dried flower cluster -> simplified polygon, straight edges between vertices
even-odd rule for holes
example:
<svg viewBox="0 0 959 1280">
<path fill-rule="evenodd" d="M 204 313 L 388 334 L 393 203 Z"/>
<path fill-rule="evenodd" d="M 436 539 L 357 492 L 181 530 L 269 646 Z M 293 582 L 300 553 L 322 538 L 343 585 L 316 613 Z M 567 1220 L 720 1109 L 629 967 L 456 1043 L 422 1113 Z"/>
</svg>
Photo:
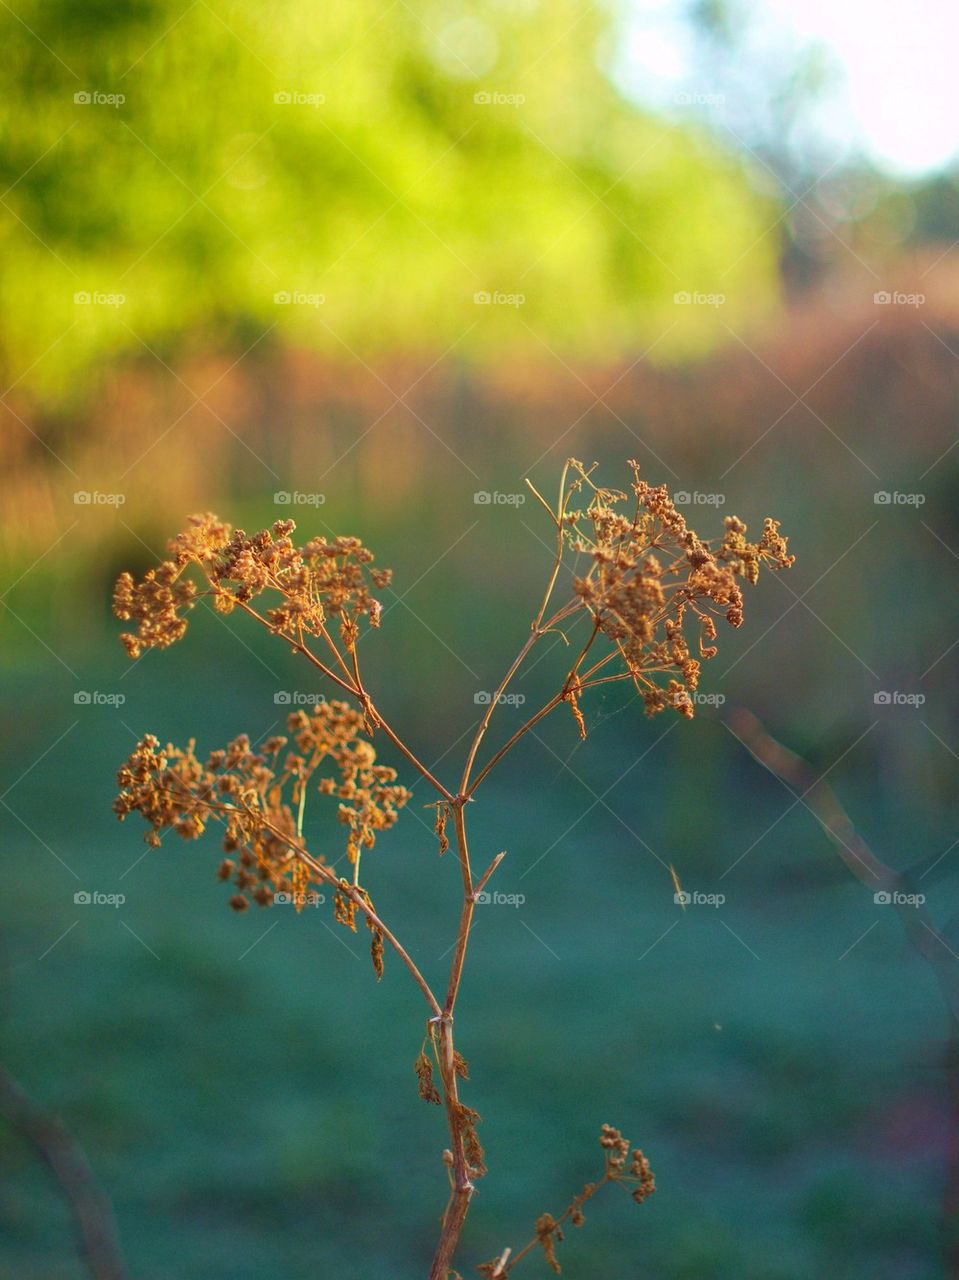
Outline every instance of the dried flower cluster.
<svg viewBox="0 0 959 1280">
<path fill-rule="evenodd" d="M 290 892 L 299 909 L 315 877 L 312 868 L 324 860 L 303 857 L 302 818 L 308 785 L 318 772 L 317 793 L 339 799 L 338 818 L 348 829 L 346 855 L 356 867 L 362 848 L 373 848 L 377 832 L 390 828 L 411 794 L 396 782 L 396 770 L 376 763 L 374 746 L 364 738 L 363 716 L 345 703 L 334 701 L 288 715 L 289 736 L 270 736 L 255 753 L 243 734 L 201 763 L 191 740 L 184 750 L 170 745 L 161 751 L 157 738 L 147 735 L 117 773 L 119 792 L 113 808 L 121 819 L 135 810 L 149 823 L 146 842 L 158 848 L 163 830 L 172 829 L 185 839 L 198 839 L 212 817 L 224 823 L 223 848 L 228 856 L 219 866 L 220 879 L 231 880 L 236 890 L 230 905 L 245 911 L 251 898 L 262 906 L 271 905 L 277 892 Z M 354 929 L 353 902 L 337 892 L 333 897 L 338 919 Z"/>
<path fill-rule="evenodd" d="M 250 536 L 209 514 L 196 517 L 168 545 L 169 556 L 138 581 L 125 572 L 117 583 L 113 602 L 117 615 L 137 628 L 121 637 L 130 657 L 177 642 L 187 630 L 187 613 L 205 596 L 219 613 L 243 612 L 283 642 L 349 698 L 290 714 L 286 736 L 271 736 L 255 751 L 244 734 L 201 761 L 192 740 L 181 750 L 147 734 L 118 773 L 117 815 L 137 812 L 147 821 L 147 843 L 157 847 L 165 830 L 197 840 L 213 818 L 222 823 L 224 857 L 218 874 L 233 887 L 232 906 L 245 911 L 251 900 L 267 907 L 283 892 L 301 906 L 317 884 L 330 891 L 335 922 L 355 931 L 359 912 L 370 933 L 375 976 L 382 977 L 385 949 L 390 945 L 420 990 L 429 1008 L 427 1032 L 414 1065 L 421 1098 L 444 1108 L 450 1147 L 443 1153 L 451 1188 L 429 1280 L 448 1280 L 477 1178 L 487 1172 L 476 1111 L 459 1098 L 468 1069 L 454 1042 L 454 1018 L 476 905 L 506 854 L 502 851 L 476 879 L 467 841 L 465 809 L 478 787 L 518 741 L 555 708 L 566 703 L 585 738 L 584 696 L 589 689 L 616 680 L 632 681 L 651 715 L 668 707 L 691 717 L 701 661 L 716 654 L 717 617 L 738 628 L 743 618 L 743 583 L 756 583 L 761 566 L 786 569 L 794 562 L 776 522 L 767 518 L 759 541 L 748 542 L 746 525 L 727 517 L 723 538 L 712 547 L 688 527 L 665 489 L 648 486 L 632 462 L 632 496 L 594 484 L 591 469 L 570 458 L 564 468 L 555 508 L 529 485 L 553 521 L 557 545 L 546 591 L 521 649 L 492 696 L 470 742 L 459 781 L 447 787 L 422 763 L 378 709 L 361 676 L 357 641 L 362 620 L 378 627 L 382 609 L 372 590 L 389 586 L 390 573 L 372 567 L 373 557 L 357 537 L 317 537 L 296 548 L 293 521 L 282 520 Z M 436 795 L 434 830 L 440 855 L 452 847 L 463 890 L 445 995 L 442 999 L 377 911 L 360 876 L 360 858 L 411 797 L 393 768 L 378 763 L 371 738 L 381 733 Z M 563 672 L 557 691 L 474 773 L 484 736 L 511 681 L 543 636 L 559 632 L 567 640 L 585 610 L 592 624 L 587 639 Z M 604 1174 L 574 1197 L 561 1216 L 541 1215 L 532 1240 L 510 1260 L 511 1249 L 479 1269 L 486 1277 L 503 1277 L 536 1247 L 558 1274 L 556 1250 L 565 1222 L 582 1225 L 584 1204 L 606 1183 L 622 1186 L 640 1203 L 656 1188 L 647 1160 L 615 1130 L 603 1125 Z M 353 876 L 341 877 L 332 863 L 308 851 L 303 824 L 308 791 L 336 799 Z M 568 555 L 577 561 L 572 590 L 562 605 L 549 607 Z M 691 618 L 699 625 L 697 654 L 691 653 L 684 629 Z"/>
<path fill-rule="evenodd" d="M 365 616 L 373 627 L 379 626 L 382 607 L 369 588 L 389 586 L 392 571 L 372 568 L 373 555 L 356 537 L 314 538 L 297 549 L 290 536 L 295 529 L 293 520 L 281 520 L 249 537 L 209 513 L 191 517 L 187 528 L 168 543 L 170 557 L 137 583 L 129 573 L 122 574 L 114 590 L 114 611 L 122 621 L 136 620 L 138 631 L 120 637 L 133 659 L 148 647 L 164 648 L 182 637 L 187 627 L 185 613 L 195 605 L 197 584 L 183 574 L 193 566 L 204 576 L 216 610 L 229 614 L 237 605 L 249 607 L 255 598 L 269 590 L 279 593 L 282 601 L 264 614 L 273 631 L 291 638 L 324 635 L 327 617 L 337 618 L 341 639 L 348 649 L 354 646 L 359 633 L 359 620 Z"/>
<path fill-rule="evenodd" d="M 639 477 L 639 465 L 633 461 L 632 510 L 626 514 L 627 493 L 595 486 L 586 467 L 572 460 L 575 477 L 569 495 L 587 489 L 592 496 L 584 509 L 564 512 L 564 532 L 573 550 L 590 557 L 589 571 L 573 580 L 575 592 L 594 620 L 595 626 L 615 647 L 651 715 L 670 707 L 689 718 L 694 714 L 690 693 L 698 687 L 701 660 L 716 656 L 716 617 L 722 616 L 735 628 L 743 622 L 743 595 L 739 579 L 752 584 L 758 580 L 760 564 L 787 569 L 794 562 L 776 521 L 766 518 L 759 542 L 747 541 L 747 526 L 735 516 L 726 517 L 724 538 L 714 550 L 689 527 L 664 486 L 653 487 Z M 566 693 L 585 737 L 577 700 L 589 678 L 581 675 Z M 698 657 L 691 653 L 684 629 L 689 614 L 698 621 Z M 671 676 L 665 687 L 652 677 L 656 674 Z"/>
<path fill-rule="evenodd" d="M 603 1123 L 598 1141 L 605 1154 L 603 1177 L 587 1185 L 573 1198 L 558 1219 L 547 1211 L 536 1221 L 533 1239 L 514 1255 L 508 1248 L 498 1257 L 480 1266 L 477 1271 L 489 1280 L 500 1280 L 508 1275 L 514 1267 L 538 1245 L 554 1273 L 560 1275 L 562 1269 L 556 1253 L 556 1244 L 564 1240 L 563 1225 L 567 1220 L 575 1227 L 581 1227 L 586 1222 L 582 1206 L 607 1184 L 617 1184 L 628 1190 L 636 1203 L 641 1203 L 656 1191 L 655 1179 L 648 1161 L 640 1149 L 630 1150 L 630 1144 L 615 1127 Z"/>
</svg>

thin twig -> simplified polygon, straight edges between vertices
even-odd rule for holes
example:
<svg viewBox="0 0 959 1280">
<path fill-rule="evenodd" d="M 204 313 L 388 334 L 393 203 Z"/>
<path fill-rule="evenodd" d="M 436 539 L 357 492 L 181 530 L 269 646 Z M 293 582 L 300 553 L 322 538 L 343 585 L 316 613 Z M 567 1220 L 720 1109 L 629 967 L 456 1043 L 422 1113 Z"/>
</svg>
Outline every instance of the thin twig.
<svg viewBox="0 0 959 1280">
<path fill-rule="evenodd" d="M 303 846 L 291 839 L 290 834 L 266 819 L 258 810 L 255 815 L 258 823 L 285 844 L 295 856 L 308 866 L 315 876 L 350 899 L 367 919 L 372 927 L 380 931 L 393 948 L 410 973 L 424 995 L 434 1016 L 440 1016 L 443 1011 L 437 999 L 417 966 L 405 949 L 367 901 L 361 889 L 341 880 L 332 869 L 309 854 Z M 213 813 L 228 814 L 237 812 L 237 806 L 207 801 L 207 806 Z M 176 789 L 165 787 L 157 789 L 177 798 Z"/>
<path fill-rule="evenodd" d="M 93 1280 L 126 1280 L 127 1272 L 118 1241 L 111 1207 L 82 1149 L 58 1118 L 30 1097 L 7 1071 L 0 1066 L 0 1114 L 31 1143 L 55 1177 L 72 1209 L 79 1236 L 81 1250 Z"/>
<path fill-rule="evenodd" d="M 506 855 L 506 851 L 502 851 L 494 857 L 490 865 L 476 884 L 473 893 L 474 899 L 478 899 L 479 896 L 483 891 L 487 883 L 499 865 Z"/>
</svg>

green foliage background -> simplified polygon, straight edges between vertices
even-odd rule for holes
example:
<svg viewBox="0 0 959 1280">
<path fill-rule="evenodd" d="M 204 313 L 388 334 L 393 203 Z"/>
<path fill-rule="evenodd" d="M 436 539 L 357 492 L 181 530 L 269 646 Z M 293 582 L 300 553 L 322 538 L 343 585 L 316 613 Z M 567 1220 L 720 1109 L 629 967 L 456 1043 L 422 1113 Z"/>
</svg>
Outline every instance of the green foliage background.
<svg viewBox="0 0 959 1280">
<path fill-rule="evenodd" d="M 598 65 L 615 28 L 613 11 L 571 0 L 515 6 L 476 0 L 453 4 L 340 0 L 318 7 L 293 0 L 264 5 L 136 0 L 75 5 L 69 0 L 31 0 L 3 16 L 5 51 L 0 77 L 0 121 L 7 139 L 0 160 L 0 247 L 6 263 L 0 287 L 0 356 L 6 380 L 55 404 L 84 386 L 96 361 L 151 346 L 168 358 L 184 347 L 248 341 L 274 324 L 277 338 L 341 354 L 361 342 L 365 358 L 390 348 L 543 355 L 543 342 L 569 353 L 606 358 L 660 338 L 659 356 L 700 350 L 722 333 L 714 308 L 673 306 L 677 290 L 723 291 L 729 299 L 724 318 L 731 323 L 774 299 L 774 244 L 764 236 L 771 212 L 748 186 L 741 163 L 690 129 L 649 118 L 620 97 Z M 473 293 L 496 290 L 526 296 L 519 319 L 505 307 L 475 308 Z M 274 305 L 275 293 L 294 290 L 326 297 L 322 308 Z M 124 306 L 76 306 L 73 295 L 82 291 L 124 295 Z M 319 105 L 275 102 L 282 93 L 322 96 Z M 92 93 L 124 96 L 120 105 L 73 100 Z M 522 103 L 474 101 L 481 93 L 522 96 Z"/>
</svg>

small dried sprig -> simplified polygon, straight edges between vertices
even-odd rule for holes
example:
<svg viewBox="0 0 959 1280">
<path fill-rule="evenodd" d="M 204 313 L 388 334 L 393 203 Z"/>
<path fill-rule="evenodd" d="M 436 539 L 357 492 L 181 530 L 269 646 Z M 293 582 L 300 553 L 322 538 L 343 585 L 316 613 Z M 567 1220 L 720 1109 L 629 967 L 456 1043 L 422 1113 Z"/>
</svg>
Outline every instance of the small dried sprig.
<svg viewBox="0 0 959 1280">
<path fill-rule="evenodd" d="M 450 842 L 447 833 L 447 826 L 450 816 L 450 805 L 445 801 L 439 801 L 426 807 L 435 808 L 434 832 L 438 840 L 438 852 L 441 857 L 446 853 L 450 846 Z"/>
<path fill-rule="evenodd" d="M 467 1160 L 473 1177 L 483 1177 L 487 1172 L 487 1167 L 485 1161 L 485 1153 L 478 1136 L 477 1127 L 481 1119 L 480 1114 L 474 1109 L 459 1102 L 457 1109 L 458 1118 L 464 1138 Z"/>
<path fill-rule="evenodd" d="M 366 915 L 364 919 L 371 936 L 371 958 L 374 971 L 378 982 L 383 977 L 385 966 L 385 958 L 384 935 L 382 929 L 374 923 L 370 915 Z M 361 890 L 362 896 L 372 912 L 372 903 L 366 890 Z"/>
<path fill-rule="evenodd" d="M 436 1105 L 442 1105 L 442 1098 L 434 1083 L 432 1063 L 426 1052 L 427 1041 L 425 1039 L 418 1056 L 414 1063 L 414 1071 L 418 1080 L 419 1095 L 424 1101 Z"/>
<path fill-rule="evenodd" d="M 670 708 L 690 719 L 694 713 L 691 692 L 697 690 L 701 661 L 716 656 L 717 616 L 736 628 L 743 622 L 743 596 L 740 579 L 754 585 L 762 565 L 786 569 L 794 563 L 777 521 L 766 518 L 759 542 L 747 541 L 747 526 L 735 516 L 726 517 L 724 538 L 713 548 L 688 526 L 664 486 L 653 487 L 640 477 L 639 464 L 632 460 L 632 509 L 623 510 L 629 500 L 626 493 L 594 485 L 592 471 L 573 459 L 570 495 L 589 492 L 589 503 L 579 511 L 562 509 L 559 520 L 567 545 L 590 560 L 588 571 L 574 579 L 574 593 L 593 619 L 596 628 L 609 642 L 643 698 L 648 715 Z M 578 698 L 599 668 L 595 667 L 587 674 L 572 673 L 563 694 L 584 733 Z M 698 657 L 692 656 L 684 628 L 691 615 L 699 628 Z"/>
<path fill-rule="evenodd" d="M 318 774 L 317 793 L 338 799 L 337 817 L 348 829 L 346 853 L 354 863 L 361 847 L 373 848 L 377 833 L 392 827 L 411 793 L 395 782 L 396 770 L 376 763 L 376 751 L 363 735 L 363 717 L 345 703 L 335 701 L 290 713 L 287 723 L 289 736 L 271 736 L 254 752 L 246 735 L 241 735 L 201 763 L 192 740 L 182 749 L 170 745 L 161 751 L 158 739 L 147 734 L 116 775 L 120 790 L 113 807 L 120 819 L 138 811 L 148 824 L 146 843 L 159 848 L 163 830 L 173 829 L 184 839 L 199 839 L 212 818 L 224 823 L 222 846 L 228 856 L 220 865 L 219 878 L 232 881 L 236 891 L 230 905 L 244 911 L 251 898 L 262 906 L 271 905 L 277 892 L 290 892 L 299 906 L 315 879 L 297 850 L 302 840 L 302 801 L 311 780 Z M 343 912 L 351 918 L 355 903 L 337 890 L 334 901 L 338 920 Z"/>
<path fill-rule="evenodd" d="M 291 538 L 296 522 L 284 519 L 250 536 L 209 513 L 190 517 L 188 528 L 168 543 L 169 557 L 137 583 L 129 573 L 121 574 L 114 593 L 114 611 L 121 620 L 136 620 L 138 631 L 121 637 L 131 657 L 138 657 L 145 648 L 168 646 L 183 636 L 187 628 L 186 614 L 196 601 L 197 587 L 186 571 L 196 569 L 205 580 L 217 611 L 228 614 L 238 605 L 247 606 L 264 592 L 276 592 L 282 600 L 266 610 L 265 617 L 273 631 L 293 639 L 301 635 L 326 636 L 326 618 L 337 619 L 341 639 L 348 650 L 355 646 L 361 618 L 366 617 L 373 628 L 379 625 L 382 607 L 370 589 L 389 586 L 391 571 L 372 567 L 373 555 L 356 537 L 314 538 L 297 548 Z"/>
<path fill-rule="evenodd" d="M 470 746 L 459 790 L 469 798 L 509 751 L 554 708 L 567 704 L 581 739 L 586 736 L 585 694 L 596 687 L 623 680 L 632 681 L 650 717 L 668 708 L 691 720 L 702 663 L 717 654 L 718 618 L 737 628 L 743 621 L 743 583 L 755 584 L 761 567 L 787 569 L 795 562 L 777 521 L 767 517 L 759 541 L 749 542 L 746 525 L 735 516 L 727 517 L 722 538 L 710 544 L 689 527 L 664 486 L 653 487 L 640 477 L 639 464 L 631 460 L 632 482 L 629 493 L 596 485 L 593 476 L 596 468 L 568 458 L 562 474 L 555 507 L 527 480 L 528 487 L 554 523 L 556 542 L 552 571 L 528 636 L 491 700 Z M 507 740 L 473 777 L 479 749 L 495 711 L 511 682 L 541 637 L 557 633 L 570 645 L 571 624 L 586 611 L 593 627 L 573 659 L 557 692 Z M 549 612 L 564 566 L 572 558 L 572 596 Z M 699 632 L 695 657 L 685 630 L 691 619 Z"/>
<path fill-rule="evenodd" d="M 641 1203 L 656 1191 L 655 1180 L 648 1161 L 640 1149 L 630 1150 L 630 1144 L 616 1128 L 604 1123 L 601 1128 L 599 1142 L 605 1153 L 603 1176 L 594 1182 L 586 1184 L 581 1192 L 573 1197 L 563 1213 L 557 1218 L 547 1212 L 537 1218 L 532 1239 L 514 1255 L 511 1248 L 505 1249 L 499 1256 L 479 1266 L 477 1271 L 489 1280 L 503 1280 L 522 1259 L 539 1246 L 554 1274 L 560 1274 L 562 1269 L 556 1253 L 556 1244 L 563 1241 L 563 1223 L 568 1220 L 574 1227 L 581 1227 L 585 1221 L 583 1206 L 605 1185 L 615 1183 L 627 1189 L 636 1203 Z"/>
</svg>

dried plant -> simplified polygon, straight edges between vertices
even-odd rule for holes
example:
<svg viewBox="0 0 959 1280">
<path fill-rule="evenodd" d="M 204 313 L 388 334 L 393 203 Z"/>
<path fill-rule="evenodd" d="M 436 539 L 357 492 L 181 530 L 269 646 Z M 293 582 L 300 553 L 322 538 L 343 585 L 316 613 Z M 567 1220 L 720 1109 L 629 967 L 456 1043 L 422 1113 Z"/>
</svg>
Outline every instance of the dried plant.
<svg viewBox="0 0 959 1280">
<path fill-rule="evenodd" d="M 959 962 L 950 933 L 955 923 L 955 915 L 940 928 L 925 906 L 925 895 L 917 891 L 924 877 L 937 869 L 945 856 L 937 852 L 923 857 L 901 872 L 880 858 L 856 827 L 830 783 L 804 759 L 772 737 L 755 715 L 741 707 L 730 716 L 730 729 L 763 767 L 777 777 L 818 822 L 848 870 L 874 895 L 874 902 L 894 905 L 906 938 L 937 980 L 944 1003 L 948 1027 L 942 1062 L 947 1108 L 945 1132 L 945 1174 L 942 1197 L 943 1275 L 959 1278 Z"/>
<path fill-rule="evenodd" d="M 127 1280 L 128 1274 L 119 1243 L 111 1204 L 100 1185 L 83 1149 L 56 1114 L 27 1094 L 18 1082 L 4 1067 L 0 1066 L 0 1117 L 32 1146 L 55 1180 L 73 1217 L 80 1255 L 92 1280 Z"/>
<path fill-rule="evenodd" d="M 634 461 L 629 493 L 597 486 L 592 468 L 570 458 L 563 469 L 555 508 L 530 484 L 556 533 L 553 564 L 525 643 L 504 675 L 474 734 L 455 790 L 436 779 L 388 722 L 362 680 L 357 643 L 363 626 L 378 627 L 383 608 L 374 593 L 390 584 L 390 572 L 373 567 L 373 556 L 357 538 L 314 538 L 297 548 L 290 519 L 250 536 L 209 514 L 196 517 L 169 545 L 169 557 L 138 582 L 123 573 L 114 592 L 114 612 L 137 628 L 121 637 L 131 658 L 183 638 L 191 611 L 202 596 L 224 615 L 239 609 L 289 645 L 353 703 L 336 700 L 289 715 L 286 736 L 273 736 L 254 750 L 245 734 L 201 759 L 192 740 L 180 749 L 146 735 L 118 773 L 117 815 L 142 814 L 151 846 L 172 828 L 184 839 L 197 839 L 214 819 L 223 827 L 220 878 L 231 883 L 233 908 L 268 907 L 280 893 L 292 895 L 298 909 L 321 887 L 331 890 L 335 922 L 354 931 L 360 918 L 370 932 L 373 969 L 381 978 L 387 947 L 395 953 L 422 992 L 430 1015 L 414 1067 L 422 1099 L 445 1108 L 451 1147 L 444 1153 L 451 1189 L 429 1280 L 448 1280 L 476 1180 L 486 1172 L 476 1112 L 460 1098 L 460 1083 L 469 1080 L 467 1064 L 454 1044 L 454 1019 L 475 905 L 505 854 L 499 853 L 477 878 L 467 841 L 466 806 L 484 780 L 524 735 L 560 704 L 568 705 L 580 736 L 587 735 L 583 699 L 595 686 L 630 680 L 651 716 L 669 709 L 692 718 L 701 661 L 716 655 L 717 618 L 737 628 L 743 620 L 743 583 L 755 584 L 761 565 L 781 569 L 793 564 L 776 522 L 767 518 L 758 542 L 748 542 L 746 525 L 729 516 L 722 538 L 711 546 L 688 527 L 664 488 L 648 486 Z M 393 824 L 410 795 L 393 768 L 378 764 L 373 738 L 384 737 L 437 793 L 435 830 L 441 855 L 453 840 L 462 886 L 462 902 L 445 996 L 439 996 L 377 911 L 360 854 Z M 583 610 L 589 616 L 588 636 L 565 667 L 555 693 L 481 766 L 477 758 L 495 710 L 536 644 L 547 634 L 568 635 Z M 582 1223 L 582 1206 L 602 1185 L 623 1185 L 638 1203 L 655 1189 L 648 1162 L 616 1130 L 604 1125 L 600 1140 L 606 1156 L 603 1178 L 586 1186 L 558 1219 L 544 1213 L 529 1245 L 479 1268 L 485 1276 L 504 1276 L 538 1244 L 558 1273 L 555 1249 L 564 1222 Z M 310 792 L 337 799 L 351 875 L 340 876 L 331 862 L 307 849 L 303 834 L 304 807 Z M 553 604 L 565 565 L 572 569 L 571 588 L 559 608 Z M 690 622 L 698 634 L 694 657 L 686 633 Z"/>
<path fill-rule="evenodd" d="M 562 1224 L 568 1220 L 574 1227 L 581 1227 L 586 1222 L 582 1206 L 605 1185 L 616 1184 L 627 1190 L 636 1203 L 641 1203 L 656 1190 L 656 1184 L 649 1163 L 640 1149 L 634 1149 L 630 1155 L 630 1142 L 613 1126 L 602 1124 L 599 1141 L 605 1155 L 603 1177 L 592 1183 L 587 1183 L 579 1194 L 574 1196 L 558 1219 L 546 1212 L 536 1222 L 533 1238 L 515 1254 L 507 1247 L 499 1257 L 479 1266 L 477 1270 L 489 1280 L 497 1280 L 508 1275 L 519 1262 L 539 1245 L 549 1265 L 556 1274 L 562 1274 L 555 1246 L 564 1239 Z"/>
</svg>

